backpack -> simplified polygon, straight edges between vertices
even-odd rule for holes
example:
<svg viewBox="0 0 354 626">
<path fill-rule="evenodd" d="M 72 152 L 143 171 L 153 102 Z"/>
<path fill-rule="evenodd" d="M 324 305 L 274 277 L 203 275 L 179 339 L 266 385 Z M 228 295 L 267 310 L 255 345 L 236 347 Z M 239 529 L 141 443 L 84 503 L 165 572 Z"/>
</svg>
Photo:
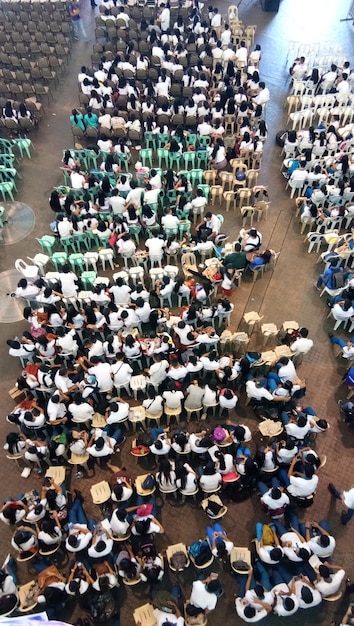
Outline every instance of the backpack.
<svg viewBox="0 0 354 626">
<path fill-rule="evenodd" d="M 142 489 L 148 491 L 152 490 L 156 485 L 155 477 L 151 474 L 149 474 L 144 480 L 141 485 Z"/>
<path fill-rule="evenodd" d="M 207 542 L 203 541 L 196 541 L 189 547 L 189 551 L 194 560 L 196 565 L 202 565 L 206 563 L 210 559 L 212 555 L 210 548 Z"/>
<path fill-rule="evenodd" d="M 337 271 L 332 273 L 331 282 L 331 288 L 334 289 L 339 289 L 343 287 L 344 287 L 344 273 L 338 270 Z"/>
</svg>

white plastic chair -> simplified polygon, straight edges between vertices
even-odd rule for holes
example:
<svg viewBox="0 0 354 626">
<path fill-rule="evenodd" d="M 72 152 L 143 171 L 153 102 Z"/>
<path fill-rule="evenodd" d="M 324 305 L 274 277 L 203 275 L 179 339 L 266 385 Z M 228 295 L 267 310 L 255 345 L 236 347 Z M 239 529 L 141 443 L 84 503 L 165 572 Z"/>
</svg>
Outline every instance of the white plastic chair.
<svg viewBox="0 0 354 626">
<path fill-rule="evenodd" d="M 22 274 L 27 280 L 34 280 L 38 278 L 38 269 L 37 265 L 29 265 L 22 259 L 20 258 L 15 261 L 15 266 L 16 270 Z"/>
<path fill-rule="evenodd" d="M 49 256 L 46 255 L 41 253 L 37 253 L 33 258 L 27 256 L 28 259 L 33 262 L 35 266 L 37 266 L 41 275 L 44 277 L 45 273 L 44 269 L 49 260 Z"/>
</svg>

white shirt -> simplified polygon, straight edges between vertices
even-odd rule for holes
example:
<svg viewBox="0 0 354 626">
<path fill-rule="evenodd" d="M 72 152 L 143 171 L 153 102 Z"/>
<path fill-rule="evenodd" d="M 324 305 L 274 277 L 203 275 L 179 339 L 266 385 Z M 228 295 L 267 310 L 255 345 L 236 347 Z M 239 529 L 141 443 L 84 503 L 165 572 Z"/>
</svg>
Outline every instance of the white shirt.
<svg viewBox="0 0 354 626">
<path fill-rule="evenodd" d="M 195 606 L 202 609 L 211 611 L 211 610 L 215 609 L 217 602 L 217 597 L 214 593 L 210 593 L 206 590 L 206 586 L 201 580 L 193 581 L 192 591 L 190 599 L 190 603 Z"/>
<path fill-rule="evenodd" d="M 304 478 L 296 476 L 290 476 L 290 484 L 287 488 L 288 492 L 295 497 L 304 497 L 312 495 L 315 491 L 317 487 L 318 481 L 318 475 L 313 475 L 311 479 L 308 480 Z"/>
<path fill-rule="evenodd" d="M 321 595 L 318 590 L 312 588 L 301 580 L 297 580 L 295 583 L 295 592 L 298 599 L 299 605 L 300 608 L 305 609 L 311 608 L 318 605 L 322 601 Z M 313 600 L 311 603 L 307 604 L 302 600 L 301 595 L 301 590 L 304 585 L 309 588 L 313 596 Z"/>
<path fill-rule="evenodd" d="M 68 298 L 71 297 L 75 297 L 78 289 L 76 283 L 77 277 L 73 272 L 63 273 L 59 273 L 59 278 L 61 285 L 61 291 L 64 296 Z"/>
<path fill-rule="evenodd" d="M 237 597 L 235 601 L 235 605 L 237 614 L 243 621 L 251 623 L 253 622 L 257 622 L 263 619 L 267 616 L 267 612 L 263 607 L 260 611 L 256 609 L 256 615 L 251 618 L 247 618 L 244 614 L 245 607 L 250 605 L 248 604 L 249 603 L 245 604 L 243 602 L 243 598 L 241 598 Z"/>
<path fill-rule="evenodd" d="M 162 395 L 166 403 L 166 406 L 171 409 L 176 409 L 180 407 L 181 405 L 182 400 L 184 399 L 184 395 L 182 391 L 164 391 Z"/>
<path fill-rule="evenodd" d="M 291 351 L 297 354 L 305 354 L 310 351 L 310 350 L 313 346 L 314 345 L 312 340 L 305 337 L 300 337 L 294 341 L 290 347 Z"/>
<path fill-rule="evenodd" d="M 288 593 L 290 588 L 284 583 L 280 583 L 273 588 L 273 592 L 275 595 L 276 600 L 273 607 L 273 611 L 276 615 L 281 616 L 289 616 L 293 614 L 297 611 L 299 607 L 299 603 L 297 597 L 293 594 L 285 596 L 277 594 L 281 591 Z M 289 597 L 294 601 L 294 607 L 291 611 L 287 611 L 284 607 L 284 598 Z"/>
<path fill-rule="evenodd" d="M 149 374 L 151 382 L 159 384 L 165 380 L 167 376 L 167 371 L 169 368 L 169 364 L 167 360 L 162 360 L 161 362 L 157 362 L 152 364 L 149 369 Z"/>
<path fill-rule="evenodd" d="M 111 365 L 111 371 L 114 376 L 114 384 L 121 384 L 129 381 L 133 372 L 133 370 L 129 364 L 121 361 Z"/>
<path fill-rule="evenodd" d="M 149 251 L 149 255 L 152 256 L 162 256 L 163 252 L 163 248 L 165 247 L 165 242 L 164 240 L 154 237 L 152 238 L 147 240 L 145 244 Z"/>
<path fill-rule="evenodd" d="M 345 575 L 345 569 L 340 569 L 331 574 L 331 580 L 328 582 L 322 578 L 314 583 L 316 587 L 316 589 L 320 592 L 322 597 L 326 597 L 338 593 L 339 589 Z"/>
<path fill-rule="evenodd" d="M 88 373 L 96 376 L 98 384 L 99 390 L 102 391 L 110 390 L 113 385 L 113 381 L 111 377 L 111 365 L 108 363 L 98 363 L 98 364 L 88 369 Z"/>
</svg>

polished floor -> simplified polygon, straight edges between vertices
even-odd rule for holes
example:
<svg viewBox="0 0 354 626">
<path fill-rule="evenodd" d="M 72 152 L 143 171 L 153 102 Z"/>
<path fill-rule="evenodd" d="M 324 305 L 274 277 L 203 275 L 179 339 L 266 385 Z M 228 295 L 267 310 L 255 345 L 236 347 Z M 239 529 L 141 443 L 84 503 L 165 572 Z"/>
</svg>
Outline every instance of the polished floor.
<svg viewBox="0 0 354 626">
<path fill-rule="evenodd" d="M 262 47 L 261 74 L 270 89 L 271 97 L 267 112 L 268 136 L 259 181 L 268 185 L 271 204 L 268 220 L 259 224 L 265 243 L 281 253 L 274 273 L 268 271 L 262 280 L 253 283 L 246 281 L 234 292 L 235 311 L 232 321 L 232 329 L 237 329 L 244 312 L 254 310 L 264 316 L 263 322 L 273 322 L 280 326 L 283 321 L 293 319 L 309 328 L 315 347 L 302 364 L 298 374 L 307 381 L 307 402 L 331 423 L 331 431 L 317 440 L 317 450 L 328 455 L 327 465 L 320 471 L 320 484 L 314 505 L 306 515 L 308 519 L 328 519 L 338 541 L 333 561 L 344 566 L 349 577 L 354 577 L 354 557 L 350 547 L 354 539 L 354 522 L 344 528 L 339 523 L 339 506 L 335 507 L 326 489 L 329 480 L 347 487 L 352 484 L 352 449 L 354 442 L 353 432 L 340 421 L 336 400 L 344 397 L 344 389 L 341 385 L 341 372 L 327 337 L 328 326 L 326 306 L 312 286 L 321 268 L 315 265 L 316 254 L 308 255 L 298 223 L 294 218 L 294 205 L 284 190 L 285 182 L 280 173 L 279 149 L 274 142 L 276 131 L 284 127 L 285 117 L 284 101 L 289 83 L 287 54 L 289 41 L 332 41 L 341 45 L 349 60 L 353 59 L 353 29 L 351 21 L 341 22 L 349 10 L 350 1 L 326 2 L 319 0 L 281 0 L 279 13 L 265 13 L 258 1 L 243 0 L 238 12 L 244 24 L 258 24 L 256 40 Z M 36 149 L 31 160 L 24 159 L 21 166 L 22 178 L 16 200 L 32 208 L 36 218 L 34 230 L 19 242 L 7 245 L 0 241 L 0 330 L 1 336 L 0 387 L 3 410 L 0 432 L 2 440 L 9 429 L 4 417 L 14 405 L 8 394 L 19 371 L 17 360 L 8 357 L 5 342 L 8 337 L 18 335 L 26 327 L 23 322 L 11 317 L 6 285 L 12 285 L 13 277 L 3 273 L 13 269 L 16 258 L 31 256 L 40 250 L 35 238 L 49 232 L 49 223 L 52 217 L 48 201 L 52 186 L 61 183 L 60 163 L 63 149 L 73 146 L 68 116 L 78 101 L 76 77 L 81 65 L 89 62 L 91 43 L 78 42 L 74 44 L 71 64 L 53 100 L 46 108 L 46 114 L 38 131 L 32 136 Z M 187 505 L 177 509 L 166 503 L 160 516 L 167 532 L 157 540 L 160 549 L 176 541 L 183 541 L 188 544 L 204 535 L 207 519 L 202 512 Z M 236 545 L 250 545 L 256 520 L 265 520 L 256 495 L 243 504 L 231 504 L 223 524 Z M 226 568 L 220 575 L 226 592 L 207 622 L 212 626 L 222 623 L 226 626 L 242 623 L 235 615 L 233 604 L 236 587 Z M 317 609 L 299 613 L 285 622 L 291 626 L 302 622 L 304 626 L 328 624 L 333 616 L 338 620 L 345 613 L 347 598 L 343 598 L 339 603 L 324 603 Z M 35 479 L 20 479 L 16 469 L 4 458 L 0 458 L 0 466 L 2 471 L 1 498 L 35 486 L 40 482 Z M 145 601 L 145 597 L 131 588 L 122 590 L 121 625 L 133 625 L 132 610 Z M 116 460 L 127 467 L 133 476 L 140 472 L 129 453 L 129 440 Z M 241 219 L 232 212 L 225 215 L 225 230 L 234 238 L 241 226 Z M 257 432 L 257 423 L 241 396 L 237 414 Z M 83 0 L 85 25 L 92 39 L 94 31 L 93 13 L 87 0 Z M 2 528 L 0 559 L 8 553 L 10 533 Z M 82 480 L 79 485 L 87 495 L 87 509 L 95 516 L 98 512 L 90 502 L 88 481 Z M 181 581 L 187 598 L 190 590 L 191 572 Z M 269 617 L 267 623 L 281 624 L 283 620 Z M 216 2 L 225 14 L 228 3 Z M 21 582 L 26 582 L 26 573 L 21 571 Z M 95 482 L 101 479 L 101 473 L 97 472 Z"/>
</svg>

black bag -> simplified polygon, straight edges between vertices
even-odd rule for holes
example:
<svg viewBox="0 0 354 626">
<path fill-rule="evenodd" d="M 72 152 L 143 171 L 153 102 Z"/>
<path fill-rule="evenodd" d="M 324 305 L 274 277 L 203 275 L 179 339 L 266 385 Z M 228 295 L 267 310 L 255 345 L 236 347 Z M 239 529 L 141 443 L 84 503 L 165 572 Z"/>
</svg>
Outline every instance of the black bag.
<svg viewBox="0 0 354 626">
<path fill-rule="evenodd" d="M 208 504 L 206 510 L 207 514 L 214 517 L 217 516 L 220 512 L 222 510 L 223 506 L 218 504 L 218 503 L 211 500 L 208 500 Z"/>
<path fill-rule="evenodd" d="M 144 480 L 141 485 L 142 489 L 148 491 L 153 489 L 156 485 L 155 477 L 151 474 L 149 474 Z"/>
<path fill-rule="evenodd" d="M 339 289 L 343 287 L 345 283 L 344 278 L 344 274 L 345 273 L 338 271 L 332 273 L 331 283 L 332 285 L 332 289 Z"/>
<path fill-rule="evenodd" d="M 265 404 L 260 404 L 253 407 L 254 412 L 257 418 L 262 419 L 266 418 L 275 421 L 279 421 L 279 416 L 277 408 L 272 406 L 268 406 Z"/>
</svg>

